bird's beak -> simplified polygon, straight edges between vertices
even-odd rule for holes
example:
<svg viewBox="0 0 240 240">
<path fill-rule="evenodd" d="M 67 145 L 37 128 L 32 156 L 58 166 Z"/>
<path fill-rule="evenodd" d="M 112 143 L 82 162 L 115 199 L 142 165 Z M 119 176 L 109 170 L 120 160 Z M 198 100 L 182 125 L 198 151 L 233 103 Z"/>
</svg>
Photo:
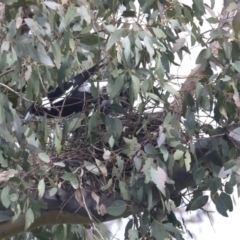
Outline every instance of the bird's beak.
<svg viewBox="0 0 240 240">
<path fill-rule="evenodd" d="M 28 121 L 32 119 L 34 116 L 34 114 L 32 114 L 28 111 L 24 119 L 24 121 Z"/>
</svg>

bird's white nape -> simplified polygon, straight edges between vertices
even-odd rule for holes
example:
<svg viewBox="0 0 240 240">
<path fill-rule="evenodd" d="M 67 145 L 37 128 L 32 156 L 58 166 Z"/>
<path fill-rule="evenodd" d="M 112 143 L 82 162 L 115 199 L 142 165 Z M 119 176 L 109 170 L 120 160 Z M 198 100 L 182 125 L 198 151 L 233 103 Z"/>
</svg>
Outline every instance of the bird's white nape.
<svg viewBox="0 0 240 240">
<path fill-rule="evenodd" d="M 91 83 L 87 82 L 85 83 L 78 88 L 78 91 L 81 92 L 86 92 L 91 93 Z M 106 81 L 102 82 L 99 82 L 99 84 L 96 82 L 94 82 L 94 86 L 97 88 L 99 85 L 99 93 L 102 93 L 105 87 L 107 86 L 108 82 Z"/>
<path fill-rule="evenodd" d="M 32 119 L 34 116 L 34 114 L 32 114 L 28 111 L 24 119 L 24 121 L 28 121 Z"/>
</svg>

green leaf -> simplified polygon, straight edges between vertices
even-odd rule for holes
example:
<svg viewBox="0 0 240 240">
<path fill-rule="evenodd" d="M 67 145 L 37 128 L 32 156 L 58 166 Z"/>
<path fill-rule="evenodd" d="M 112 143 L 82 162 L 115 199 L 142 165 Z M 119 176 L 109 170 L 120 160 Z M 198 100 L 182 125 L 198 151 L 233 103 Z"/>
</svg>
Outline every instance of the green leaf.
<svg viewBox="0 0 240 240">
<path fill-rule="evenodd" d="M 107 210 L 108 214 L 109 214 L 116 217 L 121 216 L 125 211 L 127 207 L 127 206 L 126 202 L 125 202 L 121 200 L 117 200 L 113 202 L 111 206 L 107 208 Z"/>
<path fill-rule="evenodd" d="M 30 18 L 25 18 L 24 20 L 25 22 L 31 30 L 33 35 L 35 35 L 42 41 L 40 42 L 44 42 L 41 36 L 45 36 L 46 34 L 46 32 L 44 30 L 37 22 Z"/>
<path fill-rule="evenodd" d="M 9 195 L 9 200 L 10 198 L 11 202 L 15 202 L 19 199 L 19 195 L 16 193 L 12 193 L 14 194 Z"/>
<path fill-rule="evenodd" d="M 87 22 L 88 26 L 91 22 L 91 17 L 90 13 L 88 9 L 85 5 L 81 5 L 78 9 L 77 7 L 77 13 L 81 15 L 83 19 Z"/>
<path fill-rule="evenodd" d="M 91 131 L 94 131 L 92 130 L 98 126 L 98 124 L 99 114 L 96 112 L 94 112 L 90 118 L 88 124 L 89 129 L 88 127 L 89 134 Z"/>
<path fill-rule="evenodd" d="M 124 235 L 125 239 L 128 239 L 129 235 L 129 230 L 131 230 L 133 226 L 133 219 L 130 219 L 127 224 L 125 228 L 125 232 Z"/>
<path fill-rule="evenodd" d="M 54 61 L 56 65 L 57 68 L 59 69 L 61 65 L 61 59 L 62 55 L 61 50 L 59 44 L 58 45 L 56 41 L 54 41 L 51 46 L 52 48 L 53 53 L 55 61 L 54 59 Z"/>
<path fill-rule="evenodd" d="M 240 72 L 240 61 L 234 61 L 236 62 L 232 63 L 232 67 L 233 65 L 235 69 L 239 72 Z"/>
<path fill-rule="evenodd" d="M 212 30 L 210 34 L 211 37 L 215 40 L 215 39 L 218 40 L 223 38 L 225 34 L 225 30 L 223 29 L 218 28 L 213 30 Z M 220 57 L 221 59 L 221 56 Z"/>
<path fill-rule="evenodd" d="M 204 167 L 199 167 L 194 173 L 193 175 L 194 179 L 194 180 L 197 185 L 201 183 L 201 182 L 204 178 L 206 170 Z"/>
<path fill-rule="evenodd" d="M 6 36 L 6 40 L 8 41 L 12 41 L 14 37 L 16 34 L 16 25 L 15 20 L 12 20 L 8 25 L 8 31 Z"/>
<path fill-rule="evenodd" d="M 175 227 L 174 227 L 172 223 L 166 223 L 162 225 L 164 226 L 164 228 L 169 232 L 175 233 L 176 234 L 180 234 L 180 230 Z"/>
<path fill-rule="evenodd" d="M 224 7 L 228 7 L 226 9 L 227 12 L 231 12 L 238 9 L 238 5 L 234 2 L 230 1 L 225 1 L 224 3 Z M 215 2 L 215 0 L 211 0 L 214 2 Z M 211 8 L 213 9 L 212 6 Z"/>
<path fill-rule="evenodd" d="M 120 138 L 119 137 L 121 136 L 123 127 L 122 124 L 121 120 L 120 120 L 116 118 L 115 119 L 111 118 L 107 118 L 106 121 L 107 126 L 108 124 L 108 134 L 109 136 L 113 136 L 115 140 Z"/>
<path fill-rule="evenodd" d="M 55 132 L 54 136 L 54 140 L 57 153 L 60 154 L 62 146 L 61 142 L 62 140 L 62 130 L 58 124 L 56 124 Z"/>
<path fill-rule="evenodd" d="M 49 1 L 44 1 L 43 3 L 48 7 L 51 9 L 56 10 L 63 8 L 62 7 L 62 5 L 55 2 Z"/>
<path fill-rule="evenodd" d="M 68 119 L 67 124 L 68 125 L 67 132 L 70 133 L 77 129 L 82 125 L 82 121 L 84 116 L 80 113 L 81 114 L 77 114 L 73 116 L 74 117 Z"/>
<path fill-rule="evenodd" d="M 68 26 L 73 20 L 76 14 L 76 8 L 72 5 L 71 5 L 67 8 L 67 12 L 64 18 L 64 24 L 65 30 Z"/>
<path fill-rule="evenodd" d="M 101 186 L 101 190 L 104 191 L 108 189 L 112 186 L 113 181 L 112 178 L 110 178 L 105 186 Z"/>
<path fill-rule="evenodd" d="M 115 140 L 114 139 L 112 135 L 111 135 L 108 141 L 110 147 L 113 148 Z"/>
<path fill-rule="evenodd" d="M 135 17 L 136 16 L 136 12 L 134 11 L 129 10 L 127 11 L 123 11 L 122 16 L 125 17 Z"/>
<path fill-rule="evenodd" d="M 159 154 L 157 150 L 156 149 L 152 144 L 149 143 L 144 146 L 144 150 L 147 155 L 155 156 Z"/>
<path fill-rule="evenodd" d="M 5 66 L 6 64 L 6 51 L 2 51 L 4 52 L 1 52 L 0 65 L 0 73 Z"/>
<path fill-rule="evenodd" d="M 138 233 L 137 229 L 129 229 L 128 232 L 128 238 L 125 239 L 134 240 L 138 239 L 139 234 Z"/>
<path fill-rule="evenodd" d="M 90 46 L 93 45 L 95 45 L 104 41 L 105 39 L 99 36 L 91 34 L 85 34 L 81 39 L 81 43 L 83 43 Z"/>
<path fill-rule="evenodd" d="M 59 190 L 55 187 L 52 188 L 48 191 L 50 196 L 54 196 L 57 192 Z"/>
<path fill-rule="evenodd" d="M 221 77 L 221 81 L 226 82 L 230 81 L 231 80 L 233 79 L 229 76 L 227 75 L 225 75 L 222 79 Z"/>
<path fill-rule="evenodd" d="M 196 64 L 199 64 L 206 63 L 206 59 L 207 61 L 211 56 L 212 54 L 210 49 L 208 48 L 209 49 L 205 49 L 201 50 L 201 51 L 198 56 L 196 60 Z"/>
<path fill-rule="evenodd" d="M 122 40 L 122 44 L 124 49 L 124 55 L 126 60 L 129 65 L 130 65 L 131 57 L 131 44 L 130 40 L 128 36 L 127 36 Z"/>
<path fill-rule="evenodd" d="M 227 194 L 223 192 L 222 191 L 218 199 L 222 201 L 222 203 L 223 201 L 225 205 L 229 211 L 233 211 L 233 204 L 230 196 Z"/>
<path fill-rule="evenodd" d="M 117 30 L 113 33 L 109 39 L 106 47 L 106 51 L 107 51 L 122 37 L 123 37 L 126 32 L 126 30 L 124 29 L 119 29 Z"/>
<path fill-rule="evenodd" d="M 1 192 L 1 202 L 5 208 L 8 208 L 10 206 L 11 202 L 9 198 L 9 196 L 10 188 L 7 186 L 3 188 Z"/>
<path fill-rule="evenodd" d="M 41 179 L 38 184 L 38 194 L 40 200 L 43 196 L 45 192 L 45 184 L 44 179 Z"/>
<path fill-rule="evenodd" d="M 140 87 L 140 83 L 139 78 L 133 75 L 131 75 L 132 83 L 132 87 L 135 101 L 137 98 L 139 93 Z"/>
<path fill-rule="evenodd" d="M 162 132 L 157 139 L 157 140 L 158 147 L 162 147 L 160 146 L 165 142 L 166 136 L 166 134 Z"/>
<path fill-rule="evenodd" d="M 121 114 L 125 114 L 123 115 L 128 116 L 128 114 L 123 108 L 123 107 L 118 104 L 114 103 L 110 105 L 110 108 L 115 112 Z"/>
<path fill-rule="evenodd" d="M 240 19 L 240 11 L 239 9 L 233 18 L 232 22 L 232 26 L 236 37 L 238 38 L 238 36 L 240 29 L 240 23 L 239 25 Z"/>
<path fill-rule="evenodd" d="M 33 46 L 29 45 L 27 45 L 27 51 L 29 55 L 32 59 L 33 60 L 38 63 L 40 63 L 40 59 L 37 51 Z"/>
<path fill-rule="evenodd" d="M 204 195 L 205 196 L 201 196 L 196 199 L 191 203 L 190 210 L 194 210 L 193 211 L 203 207 L 204 206 L 205 206 L 208 201 L 208 196 Z"/>
<path fill-rule="evenodd" d="M 165 82 L 164 83 L 163 85 L 164 89 L 165 89 L 172 94 L 178 96 L 180 96 L 178 91 L 174 89 L 171 85 Z"/>
<path fill-rule="evenodd" d="M 31 208 L 27 209 L 27 210 L 25 214 L 25 226 L 24 230 L 27 230 L 34 221 L 34 214 Z"/>
<path fill-rule="evenodd" d="M 185 162 L 186 171 L 190 171 L 191 165 L 191 156 L 189 152 L 187 151 L 186 151 L 184 160 Z"/>
<path fill-rule="evenodd" d="M 154 239 L 159 240 L 165 240 L 167 237 L 166 231 L 163 226 L 164 225 L 160 223 L 156 220 L 153 220 L 152 224 L 151 228 L 152 226 L 152 237 L 153 235 Z"/>
<path fill-rule="evenodd" d="M 70 182 L 73 188 L 76 189 L 79 187 L 79 184 L 75 174 L 71 173 L 66 173 L 62 175 L 61 178 L 65 180 Z"/>
<path fill-rule="evenodd" d="M 184 153 L 184 151 L 180 150 L 177 149 L 174 153 L 173 158 L 174 156 L 174 160 L 179 160 L 183 157 Z"/>
<path fill-rule="evenodd" d="M 120 156 L 117 156 L 117 161 L 114 166 L 112 170 L 112 176 L 115 176 L 120 179 L 121 178 L 124 167 L 124 162 Z"/>
<path fill-rule="evenodd" d="M 1 137 L 7 141 L 5 142 L 13 143 L 14 142 L 14 138 L 13 137 L 9 132 L 4 126 L 0 126 L 0 137 Z"/>
<path fill-rule="evenodd" d="M 232 182 L 227 182 L 225 185 L 225 192 L 229 194 L 232 194 L 234 189 L 233 187 L 235 187 L 230 183 Z"/>
<path fill-rule="evenodd" d="M 203 0 L 193 0 L 195 6 L 194 7 L 196 6 L 195 10 L 198 15 L 202 16 L 205 12 L 204 4 Z"/>
<path fill-rule="evenodd" d="M 160 148 L 160 152 L 162 153 L 164 161 L 166 162 L 167 161 L 169 157 L 174 161 L 174 158 L 173 160 L 172 155 L 170 155 L 167 149 L 163 144 Z M 169 168 L 170 166 L 170 160 L 169 162 Z"/>
<path fill-rule="evenodd" d="M 124 80 L 125 76 L 126 75 L 123 74 L 119 75 L 116 79 L 114 83 L 111 87 L 110 95 L 110 99 L 112 99 L 116 97 L 120 92 L 124 84 Z"/>
<path fill-rule="evenodd" d="M 9 51 L 10 43 L 9 41 L 4 41 L 1 46 L 1 52 L 7 51 L 5 52 Z"/>
<path fill-rule="evenodd" d="M 40 59 L 40 62 L 47 66 L 54 67 L 54 65 L 50 57 L 48 56 L 46 51 L 44 47 L 41 43 L 38 43 L 38 47 L 37 47 L 39 59 Z"/>
<path fill-rule="evenodd" d="M 124 199 L 122 200 L 129 200 L 129 194 L 126 183 L 122 181 L 119 181 L 119 186 L 122 198 Z"/>
<path fill-rule="evenodd" d="M 93 174 L 98 175 L 96 176 L 100 176 L 100 172 L 97 166 L 94 164 L 90 162 L 85 160 L 84 162 L 84 166 L 86 169 L 88 171 Z"/>
<path fill-rule="evenodd" d="M 155 94 L 150 92 L 147 92 L 147 95 L 152 99 L 157 101 L 161 101 L 161 99 L 159 98 L 160 97 Z"/>
<path fill-rule="evenodd" d="M 213 17 L 208 18 L 206 19 L 209 23 L 213 24 L 217 24 L 218 23 L 218 19 Z"/>
<path fill-rule="evenodd" d="M 144 40 L 145 45 L 149 54 L 152 59 L 153 56 L 155 51 L 154 50 L 152 40 L 149 36 L 145 35 Z"/>
<path fill-rule="evenodd" d="M 163 169 L 159 167 L 156 168 L 158 169 L 153 169 L 155 168 L 151 167 L 150 172 L 150 174 L 152 182 L 154 182 L 159 190 L 161 191 L 164 196 L 165 196 L 166 192 L 165 194 L 165 184 L 167 180 L 167 175 Z"/>
<path fill-rule="evenodd" d="M 154 33 L 156 37 L 161 38 L 159 39 L 164 38 L 165 39 L 167 37 L 165 33 L 160 29 L 158 28 L 153 28 L 155 27 L 152 28 Z"/>
<path fill-rule="evenodd" d="M 50 161 L 50 158 L 46 153 L 42 152 L 38 154 L 38 157 L 43 161 L 47 163 L 51 162 Z"/>
<path fill-rule="evenodd" d="M 19 1 L 17 0 L 1 0 L 2 3 L 7 3 L 5 4 L 12 5 L 13 3 L 17 3 Z"/>
<path fill-rule="evenodd" d="M 223 201 L 222 202 L 219 198 L 214 201 L 214 202 L 216 206 L 217 211 L 223 216 L 226 217 L 228 217 L 227 210 L 227 208 Z"/>
<path fill-rule="evenodd" d="M 101 172 L 102 172 L 103 176 L 107 177 L 108 175 L 107 169 L 103 162 L 95 158 L 95 160 L 96 164 Z"/>
<path fill-rule="evenodd" d="M 225 163 L 224 164 L 224 169 L 225 171 L 232 168 L 232 167 L 236 166 L 236 161 L 233 159 L 230 160 Z"/>
<path fill-rule="evenodd" d="M 27 65 L 26 68 L 27 66 L 27 70 L 24 75 L 25 80 L 28 81 L 30 78 L 32 73 L 32 69 L 31 65 Z"/>
</svg>

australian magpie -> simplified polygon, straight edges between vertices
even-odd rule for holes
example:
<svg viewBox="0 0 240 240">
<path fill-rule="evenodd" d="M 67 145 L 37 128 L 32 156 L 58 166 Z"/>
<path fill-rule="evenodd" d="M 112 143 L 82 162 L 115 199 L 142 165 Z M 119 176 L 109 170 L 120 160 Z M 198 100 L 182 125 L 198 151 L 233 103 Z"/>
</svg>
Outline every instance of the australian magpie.
<svg viewBox="0 0 240 240">
<path fill-rule="evenodd" d="M 53 91 L 48 93 L 46 97 L 42 99 L 42 106 L 39 106 L 35 103 L 30 106 L 26 115 L 24 121 L 28 121 L 34 116 L 42 116 L 46 113 L 48 118 L 59 117 L 66 117 L 74 113 L 80 112 L 84 110 L 88 102 L 93 99 L 92 95 L 90 91 L 86 91 L 83 85 L 89 78 L 91 76 L 100 68 L 106 64 L 97 64 L 89 69 L 79 74 L 74 77 L 74 82 L 63 82 L 63 89 L 58 87 Z"/>
</svg>

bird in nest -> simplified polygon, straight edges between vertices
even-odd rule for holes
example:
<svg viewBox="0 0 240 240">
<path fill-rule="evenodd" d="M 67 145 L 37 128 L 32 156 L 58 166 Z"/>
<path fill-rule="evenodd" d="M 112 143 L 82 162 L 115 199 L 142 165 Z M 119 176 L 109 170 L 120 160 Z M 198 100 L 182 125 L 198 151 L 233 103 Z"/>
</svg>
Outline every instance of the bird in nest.
<svg viewBox="0 0 240 240">
<path fill-rule="evenodd" d="M 42 116 L 46 113 L 48 118 L 62 117 L 66 117 L 79 112 L 83 112 L 88 104 L 93 101 L 97 102 L 99 100 L 93 98 L 90 89 L 91 84 L 85 82 L 101 68 L 107 64 L 103 64 L 105 63 L 99 64 L 99 63 L 75 76 L 73 82 L 63 82 L 63 88 L 58 87 L 54 90 L 48 93 L 47 97 L 43 98 L 41 102 L 42 102 L 41 106 L 34 103 L 29 107 L 26 115 L 24 121 L 29 121 L 32 117 L 37 116 Z M 108 99 L 101 97 L 101 107 L 109 103 Z"/>
</svg>

